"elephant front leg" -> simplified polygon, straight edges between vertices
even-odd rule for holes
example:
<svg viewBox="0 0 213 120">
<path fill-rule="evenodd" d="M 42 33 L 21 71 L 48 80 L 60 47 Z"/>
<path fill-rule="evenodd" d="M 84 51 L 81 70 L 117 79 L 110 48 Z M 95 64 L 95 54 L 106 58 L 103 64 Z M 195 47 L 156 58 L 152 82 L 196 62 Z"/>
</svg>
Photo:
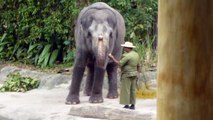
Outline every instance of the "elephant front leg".
<svg viewBox="0 0 213 120">
<path fill-rule="evenodd" d="M 97 67 L 95 69 L 94 79 L 92 91 L 91 95 L 89 99 L 89 102 L 94 103 L 101 103 L 103 102 L 102 89 L 103 85 L 103 81 L 104 77 L 105 69 Z"/>
<path fill-rule="evenodd" d="M 66 99 L 66 104 L 79 104 L 80 102 L 79 98 L 80 86 L 83 76 L 85 68 L 86 67 L 79 67 L 75 66 L 73 71 L 73 75 L 71 84 L 69 93 Z"/>
<path fill-rule="evenodd" d="M 116 64 L 112 63 L 110 65 L 109 63 L 107 67 L 108 81 L 108 85 L 109 83 L 107 98 L 114 99 L 114 98 L 118 98 L 117 85 L 117 70 L 118 66 Z"/>
</svg>

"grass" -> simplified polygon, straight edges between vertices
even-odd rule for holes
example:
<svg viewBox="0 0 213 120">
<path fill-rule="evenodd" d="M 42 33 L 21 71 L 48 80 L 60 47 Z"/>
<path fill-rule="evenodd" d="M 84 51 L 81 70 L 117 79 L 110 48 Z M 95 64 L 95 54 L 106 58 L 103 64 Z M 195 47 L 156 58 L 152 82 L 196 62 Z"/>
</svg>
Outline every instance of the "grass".
<svg viewBox="0 0 213 120">
<path fill-rule="evenodd" d="M 135 50 L 137 51 L 141 58 L 140 64 L 141 64 L 144 71 L 156 69 L 157 63 L 157 50 L 152 47 L 155 39 L 145 38 L 148 39 L 145 41 L 147 41 L 146 43 L 142 43 L 138 41 L 133 41 L 133 43 L 134 43 L 136 47 Z"/>
</svg>

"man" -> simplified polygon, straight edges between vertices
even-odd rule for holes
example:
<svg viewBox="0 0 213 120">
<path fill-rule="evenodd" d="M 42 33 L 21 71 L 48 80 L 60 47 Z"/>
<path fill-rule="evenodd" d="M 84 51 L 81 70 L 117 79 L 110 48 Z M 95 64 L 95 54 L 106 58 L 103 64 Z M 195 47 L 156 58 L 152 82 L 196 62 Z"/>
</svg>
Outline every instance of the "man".
<svg viewBox="0 0 213 120">
<path fill-rule="evenodd" d="M 110 58 L 121 67 L 121 80 L 120 97 L 120 104 L 126 105 L 124 107 L 124 108 L 135 109 L 136 97 L 136 93 L 135 95 L 136 89 L 136 85 L 137 73 L 139 69 L 139 58 L 140 60 L 138 53 L 137 53 L 132 49 L 136 47 L 130 42 L 125 42 L 125 44 L 121 44 L 122 47 L 124 47 L 124 53 L 120 61 L 116 60 L 112 54 L 109 54 L 109 58 Z"/>
</svg>

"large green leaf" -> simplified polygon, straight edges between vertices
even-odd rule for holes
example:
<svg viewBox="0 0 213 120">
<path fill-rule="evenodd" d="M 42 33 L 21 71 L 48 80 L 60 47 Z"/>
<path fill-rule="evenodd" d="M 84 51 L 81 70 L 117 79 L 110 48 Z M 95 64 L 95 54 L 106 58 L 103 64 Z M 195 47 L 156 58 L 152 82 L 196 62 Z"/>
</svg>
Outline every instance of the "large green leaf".
<svg viewBox="0 0 213 120">
<path fill-rule="evenodd" d="M 47 59 L 47 58 L 46 58 L 48 54 L 51 54 L 49 52 L 50 51 L 50 47 L 52 46 L 50 44 L 48 44 L 44 48 L 38 59 L 38 63 L 40 65 L 42 64 L 42 62 L 44 62 L 45 61 L 45 59 Z M 49 59 L 49 58 L 48 59 Z M 48 61 L 47 62 L 48 62 Z"/>
<path fill-rule="evenodd" d="M 20 49 L 20 44 L 17 42 L 13 49 L 13 51 L 11 55 L 12 58 L 18 50 L 19 50 L 19 51 L 23 49 L 21 47 Z"/>
<path fill-rule="evenodd" d="M 54 50 L 51 55 L 49 61 L 49 65 L 52 66 L 56 60 L 58 55 L 58 50 Z"/>
<path fill-rule="evenodd" d="M 30 44 L 29 48 L 27 52 L 28 53 L 29 53 L 35 49 L 36 47 L 40 45 L 41 44 Z"/>
<path fill-rule="evenodd" d="M 4 42 L 3 41 L 5 38 L 7 34 L 8 33 L 4 33 L 2 37 L 1 38 L 0 42 Z"/>
<path fill-rule="evenodd" d="M 49 64 L 48 63 L 50 57 L 50 53 L 46 53 L 48 54 L 45 54 L 44 60 L 41 66 L 41 67 L 45 67 Z"/>
<path fill-rule="evenodd" d="M 6 42 L 2 42 L 1 41 L 0 46 L 5 46 L 3 45 L 9 44 L 9 41 L 4 41 Z"/>
</svg>

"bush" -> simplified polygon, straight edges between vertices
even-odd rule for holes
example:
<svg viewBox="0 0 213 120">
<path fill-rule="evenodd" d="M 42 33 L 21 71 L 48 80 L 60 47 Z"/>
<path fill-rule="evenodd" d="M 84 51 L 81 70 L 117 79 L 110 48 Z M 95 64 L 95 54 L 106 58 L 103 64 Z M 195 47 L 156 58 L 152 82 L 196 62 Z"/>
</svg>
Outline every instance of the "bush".
<svg viewBox="0 0 213 120">
<path fill-rule="evenodd" d="M 58 59 L 63 63 L 63 58 L 67 58 L 67 55 L 70 54 L 67 50 L 71 50 L 74 45 L 73 28 L 77 14 L 79 13 L 79 9 L 74 0 L 56 0 L 58 1 L 46 0 L 39 1 L 31 0 L 21 0 L 13 1 L 9 0 L 0 1 L 0 11 L 1 9 L 0 18 L 0 35 L 1 39 L 0 44 L 0 60 L 19 61 L 23 63 L 27 63 L 42 66 L 40 67 L 52 66 Z"/>
<path fill-rule="evenodd" d="M 3 85 L 0 89 L 1 92 L 23 92 L 28 91 L 33 89 L 38 88 L 39 84 L 39 81 L 37 80 L 35 80 L 29 77 L 23 77 L 19 74 L 21 73 L 16 72 L 18 73 L 11 73 L 7 75 L 8 79 L 6 81 L 5 80 Z"/>
</svg>

